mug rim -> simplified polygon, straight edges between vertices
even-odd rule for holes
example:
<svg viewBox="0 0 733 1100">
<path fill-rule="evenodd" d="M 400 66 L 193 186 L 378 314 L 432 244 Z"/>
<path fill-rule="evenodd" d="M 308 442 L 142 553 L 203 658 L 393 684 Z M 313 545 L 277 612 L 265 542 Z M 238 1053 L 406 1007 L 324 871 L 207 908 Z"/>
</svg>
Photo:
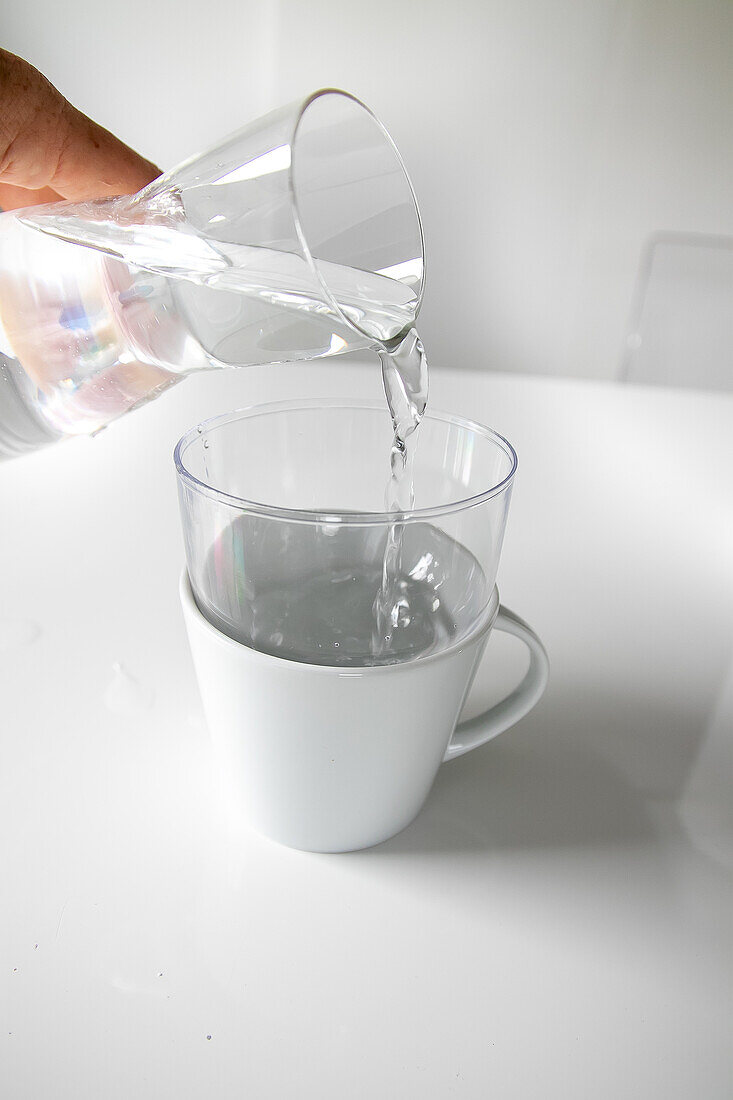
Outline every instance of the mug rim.
<svg viewBox="0 0 733 1100">
<path fill-rule="evenodd" d="M 495 430 L 467 418 L 433 409 L 426 412 L 423 419 L 451 424 L 481 437 L 503 450 L 510 463 L 509 473 L 498 482 L 477 494 L 441 505 L 397 512 L 367 512 L 330 510 L 294 509 L 271 505 L 227 493 L 197 478 L 184 464 L 184 454 L 189 445 L 202 435 L 233 421 L 258 415 L 309 409 L 367 410 L 384 414 L 386 408 L 368 400 L 335 400 L 314 398 L 308 399 L 253 404 L 203 420 L 183 434 L 175 445 L 173 458 L 179 480 L 208 498 L 244 512 L 288 521 L 313 524 L 338 523 L 351 526 L 386 525 L 439 518 L 477 506 L 510 489 L 518 466 L 518 456 L 512 444 Z"/>
<path fill-rule="evenodd" d="M 234 647 L 251 655 L 255 659 L 303 670 L 312 673 L 359 677 L 385 674 L 391 671 L 423 668 L 426 664 L 455 654 L 485 638 L 492 630 L 500 609 L 500 599 L 497 584 L 493 589 L 479 626 L 451 645 L 423 656 L 414 657 L 408 660 L 378 665 L 338 665 L 318 664 L 282 657 L 254 648 L 229 636 L 209 621 L 196 602 L 187 566 L 183 565 L 179 581 L 179 594 L 184 614 L 195 619 L 209 636 L 221 645 Z"/>
</svg>

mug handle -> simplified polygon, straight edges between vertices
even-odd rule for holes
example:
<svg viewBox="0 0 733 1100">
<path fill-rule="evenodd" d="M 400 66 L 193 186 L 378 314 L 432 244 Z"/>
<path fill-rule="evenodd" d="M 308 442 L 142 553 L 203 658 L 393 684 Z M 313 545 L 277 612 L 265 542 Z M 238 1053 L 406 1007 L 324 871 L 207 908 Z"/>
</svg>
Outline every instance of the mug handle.
<svg viewBox="0 0 733 1100">
<path fill-rule="evenodd" d="M 535 706 L 544 692 L 549 677 L 549 662 L 545 648 L 537 635 L 524 620 L 507 608 L 500 606 L 493 628 L 518 637 L 528 647 L 530 654 L 529 666 L 523 679 L 509 695 L 479 715 L 457 725 L 442 761 L 451 760 L 485 743 L 515 724 Z"/>
</svg>

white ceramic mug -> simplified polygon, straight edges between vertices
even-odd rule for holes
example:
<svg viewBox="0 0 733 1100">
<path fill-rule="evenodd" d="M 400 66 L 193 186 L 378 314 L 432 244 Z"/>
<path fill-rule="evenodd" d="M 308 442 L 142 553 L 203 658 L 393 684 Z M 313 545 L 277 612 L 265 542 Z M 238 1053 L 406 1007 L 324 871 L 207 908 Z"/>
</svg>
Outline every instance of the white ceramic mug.
<svg viewBox="0 0 733 1100">
<path fill-rule="evenodd" d="M 206 718 L 218 760 L 225 773 L 235 809 L 259 832 L 289 847 L 320 852 L 344 852 L 379 844 L 405 828 L 421 809 L 441 764 L 477 747 L 513 725 L 535 705 L 544 691 L 548 675 L 547 655 L 538 637 L 526 623 L 501 605 L 495 587 L 482 626 L 455 645 L 413 661 L 370 667 L 343 667 L 303 663 L 260 652 L 222 633 L 198 610 L 185 568 L 180 579 L 180 597 Z M 520 685 L 499 703 L 472 720 L 455 727 L 492 628 L 515 635 L 529 647 L 530 665 Z"/>
</svg>

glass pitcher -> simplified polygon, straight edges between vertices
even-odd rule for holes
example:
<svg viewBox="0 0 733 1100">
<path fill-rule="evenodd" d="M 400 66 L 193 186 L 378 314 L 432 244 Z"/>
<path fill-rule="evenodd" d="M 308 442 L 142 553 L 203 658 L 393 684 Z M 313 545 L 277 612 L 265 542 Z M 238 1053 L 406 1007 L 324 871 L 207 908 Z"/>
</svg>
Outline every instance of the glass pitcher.
<svg viewBox="0 0 733 1100">
<path fill-rule="evenodd" d="M 414 325 L 424 286 L 423 234 L 414 193 L 398 151 L 383 126 L 359 100 L 345 92 L 327 88 L 268 115 L 158 178 L 136 195 L 79 203 L 61 203 L 0 214 L 0 455 L 19 453 L 65 435 L 93 434 L 130 409 L 149 400 L 193 370 L 318 358 L 355 350 L 388 346 Z"/>
</svg>

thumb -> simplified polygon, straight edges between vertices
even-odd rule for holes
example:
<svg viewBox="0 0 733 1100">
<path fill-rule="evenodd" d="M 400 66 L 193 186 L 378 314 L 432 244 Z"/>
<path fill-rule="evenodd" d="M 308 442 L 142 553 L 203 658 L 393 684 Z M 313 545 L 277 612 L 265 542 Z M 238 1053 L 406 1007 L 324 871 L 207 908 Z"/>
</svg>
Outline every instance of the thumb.
<svg viewBox="0 0 733 1100">
<path fill-rule="evenodd" d="M 76 200 L 134 193 L 160 174 L 157 168 L 74 107 L 31 65 L 7 51 L 0 50 L 0 184 L 37 191 L 49 188 L 63 199 Z"/>
</svg>

